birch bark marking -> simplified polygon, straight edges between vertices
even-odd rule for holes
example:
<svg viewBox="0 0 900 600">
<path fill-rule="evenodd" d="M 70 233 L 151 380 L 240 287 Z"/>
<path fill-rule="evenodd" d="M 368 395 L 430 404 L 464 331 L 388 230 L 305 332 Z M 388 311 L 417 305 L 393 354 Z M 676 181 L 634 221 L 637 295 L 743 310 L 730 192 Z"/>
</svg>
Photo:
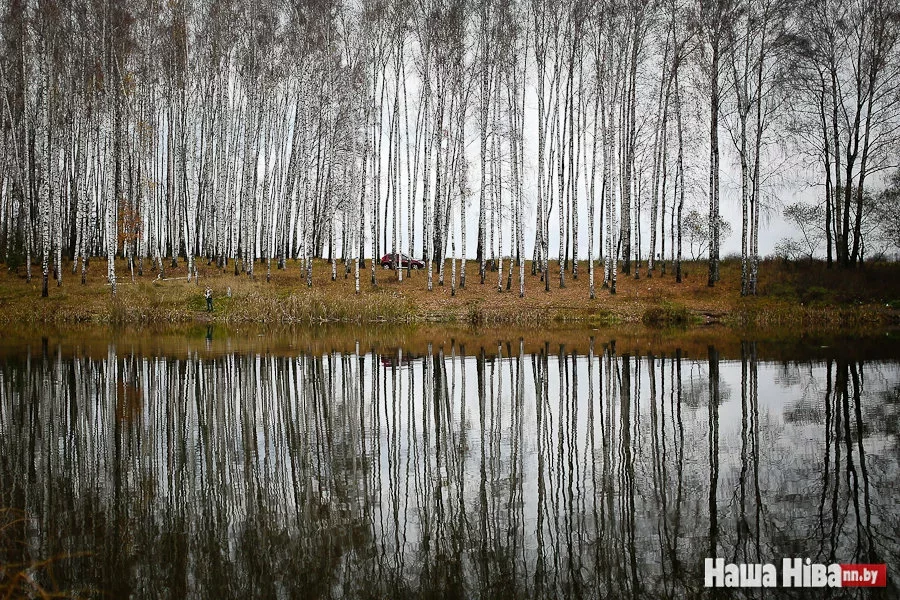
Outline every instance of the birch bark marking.
<svg viewBox="0 0 900 600">
<path fill-rule="evenodd" d="M 596 195 L 595 185 L 596 181 L 598 147 L 599 113 L 600 97 L 599 56 L 595 56 L 595 73 L 596 77 L 595 84 L 598 88 L 594 93 L 592 150 L 589 182 L 588 205 L 588 259 L 589 299 L 595 299 L 594 262 L 593 254 L 594 244 L 594 230 Z"/>
<path fill-rule="evenodd" d="M 393 229 L 392 242 L 393 265 L 398 282 L 402 282 L 403 276 L 402 260 L 400 259 L 401 245 L 399 237 L 400 203 L 399 195 L 401 160 L 400 147 L 400 94 L 401 90 L 400 79 L 402 69 L 403 47 L 403 36 L 402 31 L 398 34 L 394 65 L 395 74 L 393 112 L 391 122 L 391 132 L 393 136 L 388 139 L 392 146 L 393 162 L 393 183 L 391 187 L 391 197 L 393 204 Z"/>
<path fill-rule="evenodd" d="M 750 54 L 750 19 L 747 18 L 747 29 L 744 33 L 743 65 L 743 73 L 739 72 L 738 62 L 740 54 L 733 52 L 731 58 L 734 89 L 736 99 L 738 123 L 738 130 L 735 142 L 740 162 L 741 186 L 742 226 L 741 241 L 741 296 L 746 296 L 748 292 L 748 227 L 750 192 L 749 166 L 747 158 L 747 122 L 749 114 L 751 101 L 749 97 L 748 77 Z"/>
<path fill-rule="evenodd" d="M 30 136 L 31 126 L 29 121 L 28 82 L 29 81 L 28 62 L 26 58 L 26 48 L 27 40 L 26 36 L 27 28 L 23 28 L 21 47 L 22 82 L 26 82 L 22 87 L 23 153 L 24 157 L 23 164 L 24 178 L 23 201 L 25 205 L 25 227 L 26 273 L 26 281 L 30 284 L 32 275 L 32 249 L 33 243 L 32 212 L 32 206 L 34 202 L 32 175 L 32 161 Z"/>
<path fill-rule="evenodd" d="M 720 156 L 718 138 L 718 123 L 720 107 L 719 74 L 721 31 L 724 17 L 719 9 L 713 17 L 715 21 L 712 25 L 711 37 L 712 55 L 709 78 L 710 88 L 710 163 L 709 186 L 709 233 L 710 239 L 709 246 L 708 287 L 714 287 L 719 278 L 719 194 L 720 172 L 719 164 Z"/>
<path fill-rule="evenodd" d="M 621 210 L 622 226 L 620 231 L 622 247 L 623 274 L 631 275 L 632 225 L 632 199 L 634 191 L 635 151 L 637 130 L 636 123 L 636 113 L 637 107 L 636 94 L 638 63 L 643 31 L 642 27 L 644 6 L 641 1 L 634 4 L 635 13 L 630 44 L 629 74 L 623 83 L 623 113 L 628 116 L 623 123 L 622 142 L 624 169 L 622 185 L 622 205 Z"/>
<path fill-rule="evenodd" d="M 565 264 L 566 260 L 565 247 L 566 236 L 565 221 L 565 215 L 567 206 L 566 197 L 565 174 L 565 136 L 568 113 L 569 94 L 566 92 L 566 104 L 561 112 L 557 117 L 557 179 L 557 196 L 559 224 L 559 248 L 558 252 L 559 284 L 560 289 L 565 288 Z M 555 32 L 555 56 L 556 83 L 554 91 L 556 98 L 556 110 L 559 111 L 560 103 L 560 80 L 559 71 L 562 52 L 559 49 L 559 16 L 557 16 Z M 571 77 L 567 77 L 567 87 L 571 82 Z M 561 124 L 558 118 L 562 119 Z"/>
<path fill-rule="evenodd" d="M 678 145 L 676 181 L 676 191 L 678 196 L 677 207 L 677 223 L 670 223 L 677 236 L 677 245 L 673 252 L 677 248 L 675 261 L 676 283 L 682 283 L 682 217 L 684 202 L 684 152 L 682 114 L 681 91 L 679 80 L 679 69 L 675 69 L 674 80 L 676 111 L 676 122 Z M 673 210 L 676 208 L 673 201 Z"/>
<path fill-rule="evenodd" d="M 425 146 L 423 172 L 423 216 L 424 220 L 423 235 L 423 257 L 427 263 L 427 291 L 433 291 L 432 266 L 432 246 L 433 242 L 431 234 L 432 212 L 432 203 L 430 186 L 431 182 L 431 166 L 434 143 L 434 133 L 428 130 L 428 125 L 431 109 L 431 94 L 430 49 L 426 44 L 425 49 L 424 66 L 422 76 L 424 80 L 424 88 L 423 101 L 424 105 L 423 130 L 423 138 Z"/>
<path fill-rule="evenodd" d="M 414 196 L 417 189 L 418 169 L 418 160 L 420 138 L 419 133 L 419 116 L 417 112 L 413 143 L 415 160 L 413 161 L 410 154 L 409 133 L 410 133 L 406 68 L 406 61 L 402 61 L 403 73 L 404 124 L 407 138 L 406 151 L 407 175 L 407 254 L 411 259 L 414 255 L 414 233 L 415 207 Z M 407 262 L 407 277 L 411 276 L 412 260 Z"/>
<path fill-rule="evenodd" d="M 437 117 L 434 133 L 436 140 L 435 193 L 431 219 L 432 237 L 430 256 L 439 261 L 438 268 L 438 279 L 439 285 L 443 286 L 444 254 L 443 249 L 444 235 L 442 229 L 444 213 L 443 203 L 445 195 L 443 194 L 442 185 L 446 183 L 442 177 L 447 157 L 444 156 L 444 147 L 443 140 L 445 136 L 444 126 L 445 96 L 446 92 L 439 64 L 438 75 L 438 87 L 437 94 L 438 98 Z M 429 262 L 429 284 L 433 273 L 433 266 Z"/>
<path fill-rule="evenodd" d="M 461 255 L 460 260 L 460 288 L 465 288 L 466 276 L 466 211 L 468 180 L 468 163 L 465 153 L 465 119 L 467 102 L 462 102 L 458 108 L 457 138 L 458 182 L 459 187 Z M 457 89 L 459 93 L 463 94 L 463 68 L 461 51 L 456 69 L 457 81 Z M 455 265 L 455 249 L 454 251 L 454 267 Z M 455 282 L 455 272 L 453 276 Z"/>
<path fill-rule="evenodd" d="M 116 292 L 115 256 L 116 248 L 116 203 L 114 169 L 110 163 L 114 160 L 114 134 L 112 130 L 111 121 L 114 112 L 113 101 L 113 89 L 110 81 L 104 81 L 103 96 L 103 103 L 106 115 L 105 119 L 101 118 L 104 146 L 104 155 L 106 159 L 103 165 L 103 191 L 106 207 L 105 218 L 106 226 L 107 278 L 112 295 L 115 296 Z M 105 73 L 111 73 L 107 63 Z M 106 23 L 104 19 L 104 28 Z"/>
<path fill-rule="evenodd" d="M 652 278 L 655 267 L 658 221 L 661 221 L 661 234 L 662 252 L 664 256 L 665 248 L 664 221 L 665 215 L 665 172 L 667 156 L 667 139 L 668 107 L 672 76 L 669 60 L 670 43 L 674 34 L 675 22 L 673 17 L 667 32 L 662 62 L 657 112 L 661 121 L 654 131 L 654 160 L 651 207 L 650 242 L 650 248 L 648 260 L 648 278 Z M 662 197 L 662 211 L 659 210 L 659 201 Z M 665 274 L 665 261 L 663 260 L 663 274 Z M 662 191 L 660 191 L 660 182 L 662 178 Z"/>
<path fill-rule="evenodd" d="M 456 254 L 456 243 L 455 226 L 453 217 L 453 213 L 454 195 L 450 195 L 448 199 L 451 216 L 449 230 L 450 228 L 451 262 L 451 296 L 456 296 L 456 269 L 457 265 Z"/>
<path fill-rule="evenodd" d="M 497 193 L 499 209 L 498 220 L 499 225 L 497 229 L 498 245 L 498 276 L 497 289 L 498 293 L 502 292 L 503 272 L 503 237 L 502 214 L 502 199 L 500 186 L 498 184 L 497 189 Z"/>
<path fill-rule="evenodd" d="M 486 202 L 486 190 L 488 182 L 487 172 L 488 131 L 490 82 L 490 67 L 494 64 L 488 57 L 490 42 L 490 2 L 483 0 L 480 4 L 481 13 L 480 32 L 481 49 L 479 111 L 479 150 L 480 168 L 478 252 L 480 283 L 484 285 L 486 264 L 486 215 L 487 211 Z"/>
<path fill-rule="evenodd" d="M 534 261 L 539 263 L 538 267 L 541 271 L 541 278 L 545 284 L 545 292 L 549 292 L 549 279 L 546 267 L 546 247 L 547 243 L 545 228 L 545 192 L 544 185 L 546 120 L 546 72 L 548 37 L 546 22 L 546 4 L 538 0 L 531 0 L 531 8 L 535 18 L 533 27 L 535 38 L 534 44 L 537 84 L 537 105 L 538 119 L 537 128 L 538 146 L 537 169 L 537 199 L 535 244 L 536 248 L 535 257 L 532 268 L 532 275 L 536 274 Z"/>
<path fill-rule="evenodd" d="M 598 84 L 598 93 L 603 95 L 602 101 L 603 107 L 601 111 L 601 128 L 603 157 L 601 211 L 601 221 L 605 221 L 605 234 L 603 241 L 606 247 L 605 256 L 603 261 L 604 271 L 602 287 L 608 289 L 611 281 L 612 231 L 612 223 L 611 214 L 612 210 L 611 167 L 611 143 L 608 119 L 610 107 L 606 105 L 609 101 L 609 96 L 606 92 L 606 83 Z"/>
<path fill-rule="evenodd" d="M 517 202 L 516 214 L 517 218 L 516 234 L 517 238 L 517 253 L 519 268 L 519 297 L 523 298 L 525 294 L 525 270 L 524 227 L 523 223 L 524 217 L 523 179 L 524 173 L 524 136 L 525 90 L 521 89 L 522 99 L 520 104 L 517 97 L 520 89 L 516 69 L 513 68 L 513 86 L 515 100 L 513 113 L 516 117 L 514 131 L 515 151 L 515 161 L 513 165 L 515 169 L 513 179 L 516 190 Z M 527 51 L 528 43 L 527 34 L 523 43 L 523 52 L 522 79 L 524 84 L 527 69 Z"/>
<path fill-rule="evenodd" d="M 68 178 L 70 159 L 70 152 L 73 144 L 68 142 L 57 141 L 57 168 L 53 170 L 53 176 L 52 189 L 56 189 L 56 194 L 52 196 L 53 200 L 54 228 L 55 239 L 54 244 L 55 253 L 54 266 L 54 273 L 57 283 L 57 287 L 61 287 L 63 274 L 62 263 L 63 229 L 66 224 L 65 206 L 63 202 L 64 190 L 70 190 L 75 182 L 70 182 Z M 68 191 L 66 195 L 71 203 L 72 192 Z M 60 141 L 64 134 L 59 131 Z"/>
<path fill-rule="evenodd" d="M 371 139 L 372 168 L 373 180 L 371 193 L 368 197 L 369 201 L 367 209 L 371 219 L 371 240 L 372 248 L 371 271 L 371 286 L 377 286 L 376 271 L 376 263 L 378 259 L 378 219 L 380 196 L 380 186 L 378 180 L 380 176 L 380 169 L 377 165 L 380 161 L 379 143 L 375 140 L 376 131 L 375 120 L 375 114 L 376 108 L 375 101 L 377 90 L 377 71 L 373 67 L 371 82 L 371 97 L 369 125 L 372 131 L 367 132 L 367 138 Z M 375 47 L 371 51 L 371 57 L 376 56 Z"/>
<path fill-rule="evenodd" d="M 584 94 L 583 53 L 581 47 L 581 21 L 584 16 L 576 12 L 575 33 L 573 40 L 573 57 L 577 51 L 578 65 L 578 77 L 577 100 L 573 100 L 573 110 L 578 112 L 574 115 L 570 115 L 569 154 L 571 181 L 572 246 L 572 276 L 573 280 L 578 280 L 579 225 L 577 188 L 580 175 L 581 156 L 583 149 L 583 134 L 586 127 L 584 120 Z M 574 132 L 577 120 L 577 134 Z"/>
<path fill-rule="evenodd" d="M 355 262 L 354 285 L 355 294 L 360 294 L 360 268 L 364 266 L 365 232 L 365 214 L 370 214 L 367 190 L 368 186 L 368 164 L 370 145 L 370 136 L 368 135 L 369 107 L 368 99 L 364 98 L 362 102 L 363 136 L 363 152 L 361 164 L 360 191 L 357 205 L 358 211 L 356 221 L 358 225 L 358 256 Z M 368 78 L 364 77 L 366 90 L 368 90 Z"/>
<path fill-rule="evenodd" d="M 581 3 L 575 2 L 569 14 L 571 42 L 569 46 L 569 59 L 567 83 L 568 153 L 568 172 L 567 191 L 569 216 L 571 223 L 572 249 L 572 279 L 578 279 L 578 207 L 577 190 L 580 173 L 579 164 L 582 147 L 583 121 L 583 59 L 581 47 L 582 20 L 584 16 L 581 12 Z M 577 79 L 578 79 L 577 89 L 574 81 L 576 77 L 575 66 L 576 61 L 578 65 Z"/>
<path fill-rule="evenodd" d="M 40 210 L 41 240 L 42 298 L 48 296 L 49 261 L 51 239 L 51 196 L 53 192 L 51 188 L 51 135 L 50 112 L 50 77 L 49 68 L 47 31 L 43 43 L 43 52 L 37 63 L 41 66 L 40 78 L 42 82 L 43 90 L 41 101 L 39 124 L 36 134 L 39 148 L 40 172 L 38 201 Z"/>
</svg>

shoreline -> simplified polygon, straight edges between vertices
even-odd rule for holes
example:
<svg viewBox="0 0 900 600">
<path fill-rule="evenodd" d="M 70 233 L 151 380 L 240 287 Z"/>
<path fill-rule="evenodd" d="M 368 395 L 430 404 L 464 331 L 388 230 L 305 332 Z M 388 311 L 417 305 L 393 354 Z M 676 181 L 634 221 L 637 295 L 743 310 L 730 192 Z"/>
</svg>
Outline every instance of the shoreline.
<svg viewBox="0 0 900 600">
<path fill-rule="evenodd" d="M 201 263 L 199 281 L 188 281 L 183 260 L 175 268 L 167 267 L 164 279 L 147 269 L 132 282 L 123 260 L 116 295 L 112 296 L 96 258 L 84 286 L 65 264 L 62 287 L 51 280 L 49 298 L 40 298 L 40 276 L 26 282 L 23 268 L 13 271 L 4 268 L 0 277 L 0 323 L 8 325 L 246 325 L 420 325 L 553 327 L 642 326 L 649 328 L 722 326 L 733 329 L 774 328 L 826 329 L 843 328 L 880 330 L 900 325 L 900 265 L 876 265 L 865 272 L 827 270 L 817 262 L 802 266 L 766 262 L 760 265 L 760 297 L 740 297 L 739 288 L 740 261 L 722 261 L 722 278 L 714 289 L 706 286 L 704 263 L 684 263 L 685 281 L 679 285 L 671 275 L 649 277 L 618 276 L 616 295 L 601 287 L 602 269 L 595 271 L 595 299 L 590 299 L 585 266 L 576 280 L 567 271 L 565 289 L 551 271 L 550 292 L 546 291 L 539 275 L 530 276 L 530 262 L 526 264 L 526 296 L 519 299 L 517 270 L 510 290 L 497 290 L 497 273 L 488 272 L 485 284 L 480 283 L 477 263 L 467 263 L 468 285 L 452 293 L 449 285 L 439 286 L 435 275 L 432 292 L 427 290 L 427 275 L 420 271 L 399 282 L 394 271 L 377 269 L 378 286 L 370 284 L 371 271 L 360 272 L 360 294 L 355 294 L 353 276 L 344 278 L 341 263 L 336 281 L 330 281 L 331 263 L 315 261 L 313 287 L 307 287 L 297 262 L 289 261 L 286 270 L 273 270 L 268 282 L 262 262 L 254 280 Z M 206 312 L 205 288 L 213 289 L 213 312 Z M 838 283 L 828 286 L 824 278 L 831 276 Z"/>
<path fill-rule="evenodd" d="M 846 329 L 825 329 L 807 330 L 791 328 L 738 329 L 720 325 L 683 328 L 652 328 L 641 325 L 588 327 L 576 325 L 548 328 L 510 327 L 476 327 L 450 324 L 370 325 L 334 324 L 314 327 L 248 324 L 234 325 L 192 323 L 176 325 L 131 325 L 109 326 L 90 324 L 48 325 L 8 328 L 0 341 L 0 360 L 52 359 L 85 355 L 102 361 L 111 351 L 122 356 L 213 357 L 235 354 L 260 354 L 277 356 L 322 355 L 333 353 L 377 354 L 388 357 L 416 358 L 438 353 L 486 357 L 526 355 L 598 355 L 608 350 L 618 355 L 663 356 L 703 359 L 713 347 L 722 359 L 739 360 L 749 352 L 761 359 L 780 361 L 802 356 L 812 359 L 893 359 L 900 354 L 900 330 Z"/>
</svg>

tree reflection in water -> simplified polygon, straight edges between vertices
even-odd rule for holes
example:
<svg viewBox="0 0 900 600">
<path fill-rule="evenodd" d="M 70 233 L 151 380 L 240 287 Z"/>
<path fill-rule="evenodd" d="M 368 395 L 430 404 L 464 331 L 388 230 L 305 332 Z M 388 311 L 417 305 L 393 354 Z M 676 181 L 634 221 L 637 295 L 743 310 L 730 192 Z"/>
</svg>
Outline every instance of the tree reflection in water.
<svg viewBox="0 0 900 600">
<path fill-rule="evenodd" d="M 469 350 L 453 343 L 428 347 L 425 356 L 364 352 L 287 356 L 239 354 L 177 358 L 123 354 L 111 343 L 105 359 L 27 352 L 0 365 L 0 504 L 30 517 L 4 526 L 0 535 L 0 565 L 57 557 L 50 568 L 34 569 L 33 577 L 73 593 L 144 597 L 335 597 L 681 598 L 703 595 L 703 558 L 714 554 L 732 562 L 777 562 L 784 556 L 810 557 L 815 561 L 898 563 L 898 364 L 846 361 L 759 363 L 755 342 L 742 344 L 740 361 L 721 361 L 714 346 L 703 359 L 674 355 L 617 355 L 615 342 L 592 342 L 586 357 L 559 345 L 526 356 L 522 341 Z"/>
</svg>

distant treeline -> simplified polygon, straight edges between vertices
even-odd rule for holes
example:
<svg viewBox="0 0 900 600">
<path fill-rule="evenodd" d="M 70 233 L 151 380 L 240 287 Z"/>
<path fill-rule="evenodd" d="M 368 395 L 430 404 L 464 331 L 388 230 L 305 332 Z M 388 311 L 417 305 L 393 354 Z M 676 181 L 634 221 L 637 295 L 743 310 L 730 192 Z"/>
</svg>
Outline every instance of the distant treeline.
<svg viewBox="0 0 900 600">
<path fill-rule="evenodd" d="M 61 285 L 63 257 L 84 273 L 91 256 L 106 256 L 109 280 L 115 293 L 115 255 L 123 256 L 142 273 L 146 263 L 162 271 L 181 254 L 193 276 L 197 256 L 253 276 L 256 263 L 300 259 L 310 286 L 313 256 L 354 263 L 358 290 L 362 258 L 369 257 L 373 284 L 380 255 L 399 251 L 426 260 L 428 289 L 449 264 L 451 286 L 466 286 L 466 258 L 475 258 L 481 283 L 489 266 L 499 267 L 498 283 L 517 270 L 520 296 L 525 293 L 525 258 L 549 290 L 551 275 L 562 287 L 586 255 L 592 298 L 595 264 L 603 264 L 602 284 L 615 294 L 617 272 L 656 274 L 670 264 L 678 281 L 689 213 L 701 219 L 692 229 L 709 254 L 709 286 L 718 281 L 721 157 L 740 167 L 742 294 L 756 294 L 759 224 L 781 164 L 809 170 L 823 188 L 816 217 L 829 261 L 851 266 L 864 258 L 867 187 L 875 174 L 895 164 L 900 126 L 900 3 L 896 0 L 644 0 L 550 2 L 546 0 L 382 0 L 367 2 L 248 0 L 8 0 L 0 11 L 0 145 L 0 255 L 8 265 L 40 264 L 45 296 L 51 271 Z"/>
</svg>

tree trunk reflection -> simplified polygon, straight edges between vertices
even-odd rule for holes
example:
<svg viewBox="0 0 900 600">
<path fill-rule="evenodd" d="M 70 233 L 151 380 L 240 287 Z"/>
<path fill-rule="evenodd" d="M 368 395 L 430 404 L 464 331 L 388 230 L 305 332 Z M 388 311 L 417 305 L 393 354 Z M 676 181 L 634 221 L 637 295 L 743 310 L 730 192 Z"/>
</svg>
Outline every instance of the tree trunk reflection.
<svg viewBox="0 0 900 600">
<path fill-rule="evenodd" d="M 703 596 L 703 558 L 720 555 L 730 562 L 777 562 L 784 556 L 808 556 L 815 561 L 898 563 L 897 465 L 897 423 L 888 417 L 900 394 L 898 364 L 847 361 L 760 363 L 755 342 L 743 342 L 739 361 L 723 361 L 713 346 L 703 358 L 675 354 L 617 355 L 615 341 L 592 340 L 586 355 L 547 343 L 535 354 L 526 354 L 524 340 L 469 350 L 450 339 L 415 357 L 404 350 L 277 356 L 266 354 L 155 356 L 109 345 L 105 358 L 64 357 L 60 348 L 30 349 L 0 365 L 0 508 L 0 564 L 27 563 L 53 558 L 53 570 L 35 567 L 33 576 L 45 585 L 81 595 L 263 597 L 685 598 Z"/>
</svg>

